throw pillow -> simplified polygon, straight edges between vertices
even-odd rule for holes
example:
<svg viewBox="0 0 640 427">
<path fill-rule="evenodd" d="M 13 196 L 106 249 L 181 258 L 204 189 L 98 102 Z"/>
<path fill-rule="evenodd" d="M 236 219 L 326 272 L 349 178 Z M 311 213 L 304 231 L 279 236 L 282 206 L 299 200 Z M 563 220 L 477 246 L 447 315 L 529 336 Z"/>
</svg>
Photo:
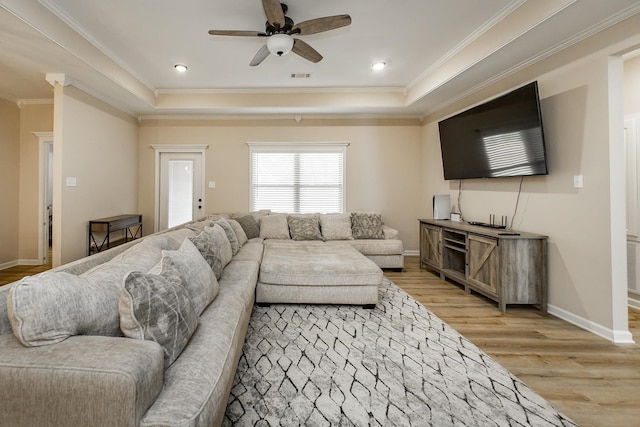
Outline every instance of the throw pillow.
<svg viewBox="0 0 640 427">
<path fill-rule="evenodd" d="M 165 370 L 173 363 L 184 349 L 198 325 L 198 318 L 179 273 L 176 269 L 168 265 L 164 265 L 159 275 L 149 274 L 136 271 L 129 273 L 125 279 L 119 302 L 120 326 L 125 336 L 134 339 L 155 341 L 160 345 L 163 351 Z"/>
<path fill-rule="evenodd" d="M 248 240 L 247 236 L 244 230 L 238 221 L 231 219 L 227 219 L 227 220 L 232 227 L 235 233 L 238 240 L 238 243 L 240 249 Z"/>
<path fill-rule="evenodd" d="M 212 220 L 206 219 L 204 220 L 194 221 L 185 226 L 185 228 L 192 230 L 198 233 L 203 231 L 205 227 L 210 226 L 214 223 Z"/>
<path fill-rule="evenodd" d="M 323 240 L 320 228 L 319 219 L 317 215 L 289 215 L 287 219 L 291 239 L 299 241 L 302 240 Z"/>
<path fill-rule="evenodd" d="M 179 273 L 184 282 L 184 285 L 191 300 L 195 312 L 199 316 L 204 310 L 215 298 L 219 291 L 219 285 L 214 273 L 199 251 L 189 239 L 185 239 L 183 243 L 177 251 L 162 250 L 163 256 L 158 268 L 158 274 L 165 266 L 175 268 Z"/>
<path fill-rule="evenodd" d="M 231 245 L 224 230 L 217 224 L 213 225 L 215 226 L 205 228 L 205 232 L 209 234 L 213 240 L 215 247 L 219 254 L 221 262 L 221 268 L 219 274 L 221 275 L 222 271 L 231 260 L 232 260 L 233 256 Z M 214 270 L 218 279 L 219 279 L 218 272 Z"/>
<path fill-rule="evenodd" d="M 384 239 L 384 234 L 382 226 L 383 224 L 381 214 L 377 213 L 361 212 L 351 212 L 352 227 L 352 231 L 354 239 Z"/>
<path fill-rule="evenodd" d="M 245 233 L 247 239 L 251 239 L 259 237 L 260 231 L 259 225 L 255 218 L 251 215 L 244 215 L 246 216 L 239 217 L 235 219 L 240 225 Z"/>
<path fill-rule="evenodd" d="M 215 222 L 224 230 L 224 231 L 231 246 L 232 251 L 232 255 L 234 255 L 238 252 L 239 246 L 238 239 L 235 232 L 230 224 L 225 218 L 221 218 Z"/>
<path fill-rule="evenodd" d="M 259 237 L 265 239 L 290 239 L 289 228 L 286 214 L 275 214 L 273 215 L 264 216 L 260 218 L 260 233 Z"/>
<path fill-rule="evenodd" d="M 212 227 L 206 227 L 205 230 L 196 236 L 188 238 L 196 247 L 214 272 L 216 279 L 220 279 L 222 271 L 228 262 L 230 262 L 232 255 L 231 247 L 225 233 L 219 225 L 216 224 Z"/>
<path fill-rule="evenodd" d="M 7 312 L 15 336 L 23 345 L 31 347 L 58 343 L 73 335 L 92 335 L 121 336 L 118 319 L 118 308 L 119 288 L 95 281 L 83 276 L 78 276 L 64 272 L 45 272 L 34 276 L 26 277 L 11 287 L 7 297 Z"/>
<path fill-rule="evenodd" d="M 341 214 L 325 214 L 320 216 L 319 218 L 322 236 L 326 240 L 353 240 L 351 213 L 343 213 Z"/>
</svg>

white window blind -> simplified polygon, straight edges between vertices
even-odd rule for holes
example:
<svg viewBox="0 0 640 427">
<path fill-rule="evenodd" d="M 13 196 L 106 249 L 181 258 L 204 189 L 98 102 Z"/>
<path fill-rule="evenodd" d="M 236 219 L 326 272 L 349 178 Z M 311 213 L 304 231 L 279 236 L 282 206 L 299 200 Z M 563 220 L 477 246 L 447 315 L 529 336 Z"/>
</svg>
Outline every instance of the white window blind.
<svg viewBox="0 0 640 427">
<path fill-rule="evenodd" d="M 275 212 L 298 213 L 332 213 L 344 211 L 344 174 L 345 154 L 347 143 L 282 144 L 250 143 L 251 151 L 251 183 L 250 206 L 251 210 L 270 209 Z"/>
</svg>

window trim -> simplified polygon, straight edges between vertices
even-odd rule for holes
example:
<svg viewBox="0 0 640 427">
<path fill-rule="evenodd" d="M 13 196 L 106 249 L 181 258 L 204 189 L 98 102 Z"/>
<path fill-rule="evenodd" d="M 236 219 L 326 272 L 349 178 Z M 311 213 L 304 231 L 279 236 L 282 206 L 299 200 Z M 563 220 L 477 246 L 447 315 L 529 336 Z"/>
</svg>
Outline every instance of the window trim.
<svg viewBox="0 0 640 427">
<path fill-rule="evenodd" d="M 248 141 L 249 151 L 249 210 L 253 209 L 252 203 L 253 183 L 253 156 L 254 152 L 293 152 L 328 151 L 342 151 L 342 212 L 346 211 L 346 206 L 347 194 L 346 190 L 347 186 L 346 180 L 347 148 L 351 143 L 346 141 L 330 142 L 275 142 L 253 141 Z"/>
</svg>

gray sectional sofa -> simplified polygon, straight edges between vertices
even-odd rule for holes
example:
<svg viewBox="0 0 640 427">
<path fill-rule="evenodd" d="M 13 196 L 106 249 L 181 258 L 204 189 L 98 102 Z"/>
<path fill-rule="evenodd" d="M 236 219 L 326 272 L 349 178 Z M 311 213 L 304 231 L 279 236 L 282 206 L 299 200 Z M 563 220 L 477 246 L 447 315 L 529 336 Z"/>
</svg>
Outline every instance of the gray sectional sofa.
<svg viewBox="0 0 640 427">
<path fill-rule="evenodd" d="M 0 288 L 0 426 L 216 426 L 222 422 L 254 302 L 265 240 L 274 229 L 269 225 L 283 218 L 263 220 L 265 212 L 246 215 L 221 215 L 234 220 L 213 216 L 143 238 Z M 380 239 L 342 239 L 385 268 L 402 268 L 402 245 L 393 229 L 386 227 Z M 327 229 L 323 244 L 336 245 L 341 241 Z"/>
</svg>

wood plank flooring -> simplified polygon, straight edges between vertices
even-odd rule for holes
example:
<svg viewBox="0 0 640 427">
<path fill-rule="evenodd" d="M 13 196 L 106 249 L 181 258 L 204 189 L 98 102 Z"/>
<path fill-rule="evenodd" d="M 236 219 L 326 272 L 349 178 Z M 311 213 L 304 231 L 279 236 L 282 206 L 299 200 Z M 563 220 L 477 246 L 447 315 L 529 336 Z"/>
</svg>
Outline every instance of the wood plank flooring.
<svg viewBox="0 0 640 427">
<path fill-rule="evenodd" d="M 403 272 L 384 271 L 386 276 L 503 365 L 551 403 L 581 426 L 640 426 L 640 348 L 639 344 L 617 345 L 550 315 L 545 315 L 530 307 L 510 306 L 505 314 L 499 312 L 495 303 L 476 294 L 468 295 L 458 285 L 441 280 L 429 270 L 420 270 L 418 257 L 405 257 L 405 268 Z M 0 271 L 0 285 L 46 270 L 51 266 L 18 266 Z M 640 343 L 640 311 L 629 308 L 629 327 L 636 341 Z"/>
</svg>

